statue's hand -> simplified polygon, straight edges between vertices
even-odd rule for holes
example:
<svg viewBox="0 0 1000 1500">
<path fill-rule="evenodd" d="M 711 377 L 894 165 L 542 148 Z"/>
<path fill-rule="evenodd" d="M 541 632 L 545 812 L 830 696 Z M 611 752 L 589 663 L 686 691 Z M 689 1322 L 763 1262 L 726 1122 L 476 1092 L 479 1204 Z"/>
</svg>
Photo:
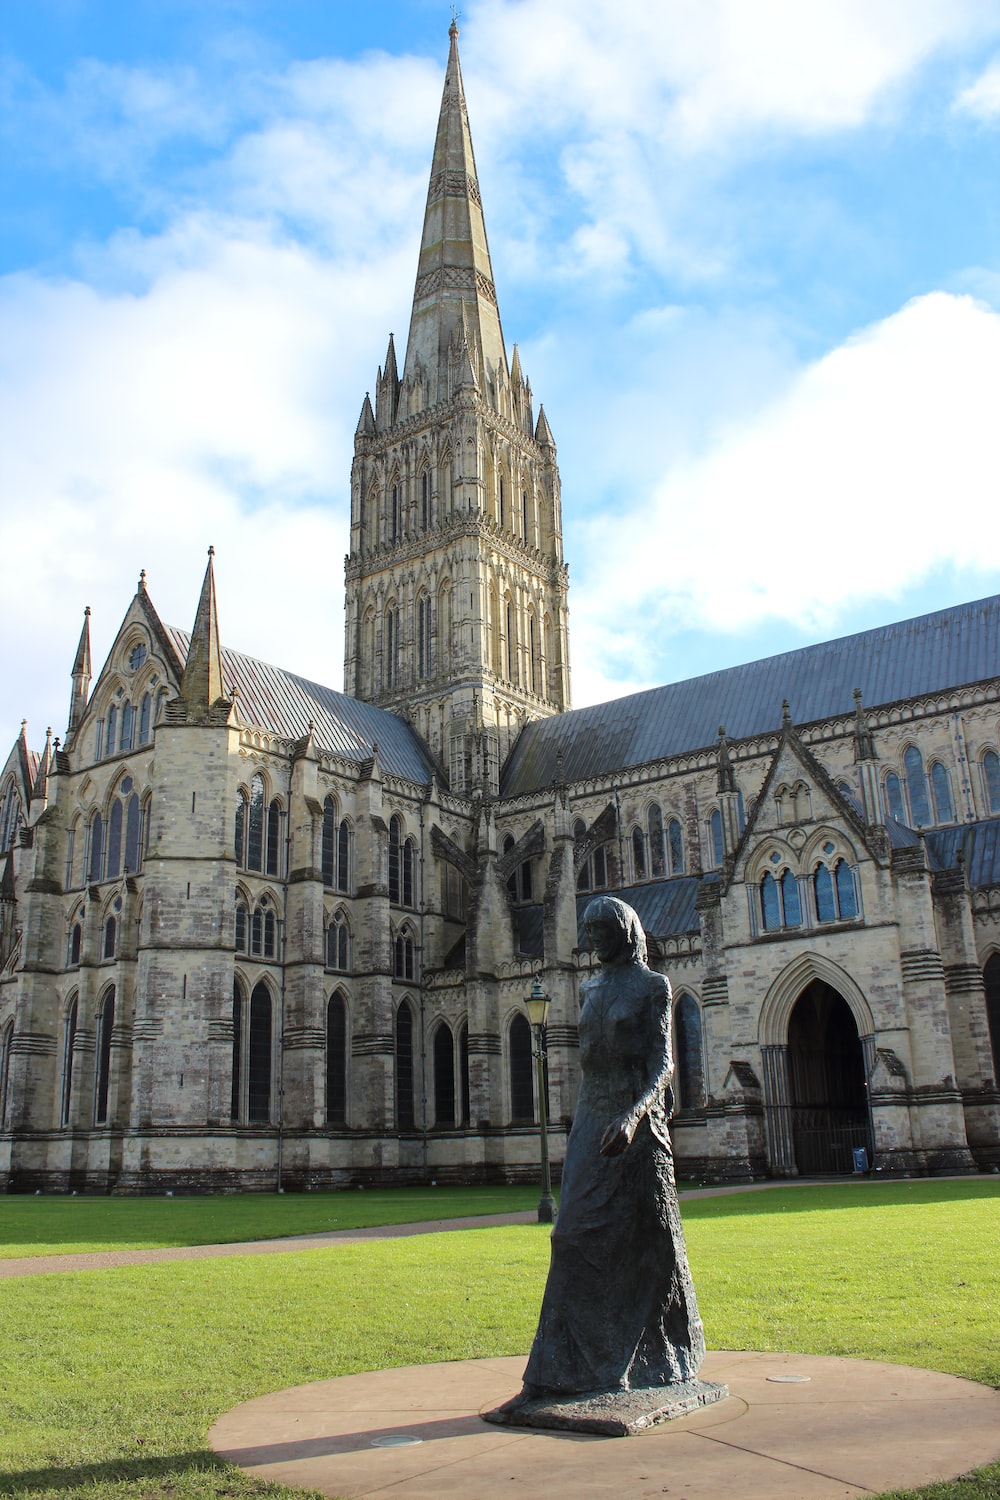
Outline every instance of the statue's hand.
<svg viewBox="0 0 1000 1500">
<path fill-rule="evenodd" d="M 600 1147 L 601 1154 L 607 1156 L 618 1156 L 628 1149 L 634 1136 L 639 1121 L 630 1113 L 618 1118 L 609 1125 L 603 1134 Z"/>
</svg>

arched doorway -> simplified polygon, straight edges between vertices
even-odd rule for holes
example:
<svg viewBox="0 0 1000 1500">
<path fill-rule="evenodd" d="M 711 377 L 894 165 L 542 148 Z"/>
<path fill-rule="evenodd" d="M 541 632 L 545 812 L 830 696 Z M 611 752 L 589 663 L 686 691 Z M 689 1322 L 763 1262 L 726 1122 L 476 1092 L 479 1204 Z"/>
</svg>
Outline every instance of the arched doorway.
<svg viewBox="0 0 1000 1500">
<path fill-rule="evenodd" d="M 821 979 L 815 979 L 801 993 L 790 1014 L 788 1028 L 788 1082 L 794 1156 L 798 1172 L 804 1176 L 851 1173 L 854 1166 L 853 1150 L 863 1148 L 870 1164 L 872 1151 L 863 1049 L 852 1010 L 836 989 Z"/>
</svg>

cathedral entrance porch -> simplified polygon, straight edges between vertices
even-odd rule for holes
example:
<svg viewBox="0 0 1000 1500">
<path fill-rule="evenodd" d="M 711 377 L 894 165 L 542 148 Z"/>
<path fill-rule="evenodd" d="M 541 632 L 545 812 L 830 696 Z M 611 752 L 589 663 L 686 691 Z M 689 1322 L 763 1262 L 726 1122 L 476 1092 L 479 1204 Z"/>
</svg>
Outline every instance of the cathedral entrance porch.
<svg viewBox="0 0 1000 1500">
<path fill-rule="evenodd" d="M 873 1155 L 863 1050 L 854 1018 L 845 1000 L 830 984 L 814 979 L 797 1001 L 789 1021 L 788 1054 L 790 1130 L 796 1166 L 801 1176 L 850 1174 L 854 1166 L 854 1152 L 861 1148 L 869 1165 Z"/>
</svg>

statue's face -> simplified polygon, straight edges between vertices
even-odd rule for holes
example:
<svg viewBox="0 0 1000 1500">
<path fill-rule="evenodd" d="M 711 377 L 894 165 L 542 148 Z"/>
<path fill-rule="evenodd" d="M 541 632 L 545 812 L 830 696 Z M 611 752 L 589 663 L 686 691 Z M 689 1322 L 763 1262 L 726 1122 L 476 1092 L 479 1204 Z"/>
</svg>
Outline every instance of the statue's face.
<svg viewBox="0 0 1000 1500">
<path fill-rule="evenodd" d="M 618 923 L 612 920 L 590 920 L 584 925 L 591 950 L 595 952 L 601 963 L 613 958 L 622 950 L 623 934 Z"/>
</svg>

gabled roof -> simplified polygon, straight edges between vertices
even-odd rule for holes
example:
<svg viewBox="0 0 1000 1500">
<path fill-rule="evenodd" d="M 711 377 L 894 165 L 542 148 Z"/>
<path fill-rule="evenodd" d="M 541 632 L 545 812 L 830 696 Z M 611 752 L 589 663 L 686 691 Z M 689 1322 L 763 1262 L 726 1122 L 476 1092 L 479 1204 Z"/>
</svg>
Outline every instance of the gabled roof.
<svg viewBox="0 0 1000 1500">
<path fill-rule="evenodd" d="M 563 753 L 563 776 L 568 783 L 609 774 L 617 770 L 712 746 L 723 723 L 731 740 L 778 730 L 783 699 L 788 699 L 795 722 L 800 726 L 830 717 L 855 713 L 853 689 L 859 687 L 866 709 L 1000 676 L 1000 595 L 915 618 L 530 723 L 522 731 L 503 771 L 501 795 L 520 796 L 551 786 L 556 776 L 556 754 Z"/>
<path fill-rule="evenodd" d="M 336 755 L 360 764 L 371 759 L 377 743 L 379 767 L 390 773 L 423 784 L 439 773 L 418 735 L 406 722 L 394 714 L 238 652 L 222 648 L 223 677 L 227 694 L 238 691 L 237 715 L 243 722 L 293 740 L 305 736 L 312 720 L 314 743 Z M 167 627 L 172 645 L 183 663 L 186 659 L 191 635 L 174 627 Z"/>
</svg>

